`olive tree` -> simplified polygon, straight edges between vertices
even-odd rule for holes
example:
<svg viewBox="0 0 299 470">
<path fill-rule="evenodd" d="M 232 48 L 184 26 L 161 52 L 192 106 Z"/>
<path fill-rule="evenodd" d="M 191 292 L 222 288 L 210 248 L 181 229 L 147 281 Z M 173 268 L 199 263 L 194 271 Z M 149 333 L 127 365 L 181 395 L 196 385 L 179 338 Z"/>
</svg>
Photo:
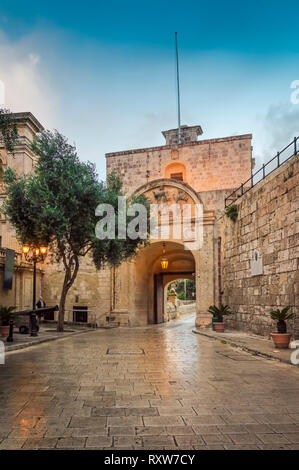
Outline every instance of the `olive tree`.
<svg viewBox="0 0 299 470">
<path fill-rule="evenodd" d="M 139 247 L 147 243 L 146 239 L 138 238 L 118 237 L 118 196 L 124 196 L 120 179 L 114 174 L 109 175 L 106 183 L 99 181 L 94 164 L 80 161 L 74 146 L 70 145 L 65 137 L 58 132 L 44 131 L 36 136 L 32 144 L 32 149 L 38 158 L 33 173 L 19 177 L 9 168 L 5 174 L 5 182 L 7 186 L 7 198 L 4 209 L 16 231 L 17 236 L 21 243 L 25 243 L 37 246 L 47 244 L 51 255 L 51 261 L 64 264 L 64 279 L 62 285 L 59 306 L 58 331 L 63 331 L 65 307 L 67 295 L 77 276 L 81 259 L 89 254 L 98 270 L 106 265 L 117 265 L 135 255 Z M 100 239 L 96 236 L 95 229 L 98 219 L 95 214 L 95 210 L 99 204 L 109 204 L 114 208 L 116 233 L 114 238 L 108 238 Z M 130 200 L 130 205 L 134 202 L 143 204 L 148 208 L 147 200 L 143 195 Z M 135 218 L 131 214 L 127 222 Z"/>
</svg>

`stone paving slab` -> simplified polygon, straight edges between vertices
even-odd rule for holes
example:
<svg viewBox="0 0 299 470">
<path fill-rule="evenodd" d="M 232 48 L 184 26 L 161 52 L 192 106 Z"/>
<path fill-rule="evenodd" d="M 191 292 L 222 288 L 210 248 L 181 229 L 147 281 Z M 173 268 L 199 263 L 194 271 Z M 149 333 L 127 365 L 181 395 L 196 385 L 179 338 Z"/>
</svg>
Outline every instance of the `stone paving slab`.
<svg viewBox="0 0 299 470">
<path fill-rule="evenodd" d="M 67 326 L 65 328 L 66 331 L 60 332 L 55 331 L 55 326 L 49 325 L 45 326 L 41 326 L 37 337 L 32 337 L 28 334 L 21 334 L 17 332 L 19 331 L 14 331 L 13 342 L 8 344 L 5 340 L 5 351 L 7 352 L 22 349 L 43 343 L 53 341 L 88 332 L 94 331 L 92 328 L 74 327 L 71 328 Z"/>
<path fill-rule="evenodd" d="M 217 333 L 208 328 L 194 328 L 192 332 L 221 342 L 224 344 L 228 344 L 235 348 L 240 349 L 254 355 L 258 355 L 267 359 L 278 360 L 285 363 L 291 364 L 290 356 L 294 349 L 276 349 L 272 340 L 267 338 L 238 331 L 232 331 L 228 330 L 222 333 Z"/>
<path fill-rule="evenodd" d="M 0 449 L 36 449 L 161 450 L 214 450 L 218 449 L 299 450 L 299 400 L 298 389 L 299 369 L 277 361 L 270 361 L 204 336 L 192 334 L 194 320 L 179 323 L 135 329 L 98 330 L 82 335 L 74 335 L 56 343 L 51 342 L 21 351 L 7 352 L 5 365 L 0 365 Z M 109 355 L 106 350 L 117 348 L 120 352 L 123 346 L 125 354 Z M 125 352 L 143 348 L 144 354 L 130 355 Z"/>
</svg>

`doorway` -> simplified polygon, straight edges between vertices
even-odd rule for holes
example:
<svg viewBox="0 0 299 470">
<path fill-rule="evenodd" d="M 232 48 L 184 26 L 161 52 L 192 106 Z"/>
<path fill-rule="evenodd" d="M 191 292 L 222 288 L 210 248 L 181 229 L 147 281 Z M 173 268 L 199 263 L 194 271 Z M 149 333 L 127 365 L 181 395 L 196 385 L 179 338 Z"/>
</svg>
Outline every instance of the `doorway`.
<svg viewBox="0 0 299 470">
<path fill-rule="evenodd" d="M 153 323 L 159 324 L 169 320 L 168 309 L 168 286 L 176 281 L 179 283 L 179 288 L 181 287 L 180 282 L 182 281 L 185 289 L 183 298 L 178 291 L 178 299 L 175 303 L 175 310 L 180 307 L 178 310 L 184 310 L 184 305 L 194 304 L 196 300 L 194 275 L 196 273 L 189 271 L 191 272 L 166 272 L 154 274 L 154 319 Z"/>
</svg>

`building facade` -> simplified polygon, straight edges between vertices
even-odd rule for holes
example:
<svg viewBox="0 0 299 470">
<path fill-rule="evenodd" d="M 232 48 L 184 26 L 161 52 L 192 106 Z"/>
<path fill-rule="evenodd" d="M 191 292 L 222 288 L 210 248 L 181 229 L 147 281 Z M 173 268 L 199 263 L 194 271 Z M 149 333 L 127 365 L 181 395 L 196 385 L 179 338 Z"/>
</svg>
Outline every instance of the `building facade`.
<svg viewBox="0 0 299 470">
<path fill-rule="evenodd" d="M 167 289 L 170 283 L 182 279 L 192 279 L 196 286 L 196 326 L 210 325 L 211 317 L 207 310 L 211 304 L 227 303 L 235 313 L 227 320 L 232 327 L 268 336 L 273 326 L 269 313 L 273 309 L 290 305 L 297 316 L 289 327 L 297 338 L 299 334 L 298 251 L 298 152 L 235 202 L 238 214 L 236 223 L 225 216 L 225 198 L 252 176 L 252 151 L 250 134 L 207 140 L 201 138 L 202 130 L 200 126 L 182 126 L 179 145 L 177 129 L 164 131 L 165 145 L 106 154 L 107 175 L 113 172 L 120 176 L 127 197 L 144 194 L 151 203 L 169 209 L 169 235 L 161 230 L 145 247 L 140 249 L 136 257 L 117 268 L 108 268 L 97 271 L 88 255 L 80 261 L 80 267 L 76 281 L 68 293 L 65 321 L 100 325 L 105 323 L 107 317 L 123 326 L 139 326 L 167 321 L 169 317 L 167 310 Z M 2 213 L 0 219 L 0 305 L 16 305 L 18 310 L 30 308 L 32 303 L 32 265 L 25 261 L 13 229 Z M 20 176 L 33 171 L 36 158 L 29 147 L 34 135 L 44 129 L 30 113 L 15 114 L 20 138 L 13 155 L 0 146 L 1 168 L 13 167 Z M 48 306 L 58 304 L 64 275 L 63 267 L 47 260 L 38 267 L 37 296 L 41 293 Z M 190 247 L 190 234 L 185 234 L 180 223 L 180 238 L 174 230 L 176 222 L 172 208 L 174 204 L 182 210 L 190 208 L 190 226 L 194 228 L 197 218 L 196 207 L 201 206 L 202 245 Z M 8 290 L 3 283 L 8 250 L 14 259 L 12 287 Z M 259 260 L 262 270 L 255 273 L 252 267 L 255 258 Z M 0 201 L 5 199 L 5 189 L 0 179 Z M 168 261 L 162 268 L 162 259 Z"/>
<path fill-rule="evenodd" d="M 106 154 L 107 174 L 114 172 L 121 178 L 124 190 L 128 198 L 134 194 L 143 194 L 153 203 L 170 205 L 177 204 L 183 209 L 186 204 L 191 207 L 191 223 L 194 222 L 195 206 L 200 205 L 203 209 L 203 243 L 200 249 L 186 250 L 184 237 L 175 238 L 171 229 L 169 239 L 159 238 L 151 240 L 149 245 L 139 250 L 138 255 L 130 261 L 122 264 L 119 268 L 96 271 L 88 257 L 81 261 L 78 276 L 68 295 L 66 309 L 66 318 L 70 321 L 83 319 L 89 323 L 102 324 L 108 316 L 123 326 L 136 326 L 162 322 L 167 320 L 166 303 L 166 290 L 170 282 L 180 279 L 193 279 L 196 284 L 196 324 L 203 325 L 210 323 L 210 316 L 207 312 L 208 307 L 219 300 L 218 270 L 219 245 L 218 247 L 219 230 L 216 224 L 217 216 L 223 213 L 225 196 L 250 176 L 252 163 L 251 134 L 216 139 L 198 140 L 202 133 L 201 126 L 182 126 L 181 133 L 182 144 L 177 144 L 177 129 L 162 132 L 167 142 L 162 146 Z M 43 281 L 43 296 L 48 305 L 58 303 L 62 279 L 62 268 L 46 263 L 46 274 Z M 169 265 L 165 271 L 161 267 L 161 257 L 164 251 Z"/>
<path fill-rule="evenodd" d="M 33 272 L 31 263 L 26 262 L 22 254 L 22 248 L 16 237 L 15 231 L 8 221 L 6 217 L 1 211 L 1 207 L 6 197 L 2 177 L 0 172 L 0 304 L 6 306 L 16 306 L 17 310 L 24 310 L 32 308 Z M 1 170 L 5 170 L 9 167 L 15 170 L 19 176 L 32 172 L 36 161 L 36 157 L 30 148 L 34 135 L 44 128 L 30 112 L 27 113 L 15 113 L 14 118 L 16 122 L 18 131 L 18 142 L 13 152 L 8 152 L 5 148 L 3 142 L 0 141 L 0 166 Z M 12 284 L 8 286 L 4 282 L 5 269 L 7 269 L 7 261 L 9 255 L 12 261 Z M 42 265 L 37 266 L 37 295 L 41 295 L 41 279 L 43 274 Z"/>
</svg>

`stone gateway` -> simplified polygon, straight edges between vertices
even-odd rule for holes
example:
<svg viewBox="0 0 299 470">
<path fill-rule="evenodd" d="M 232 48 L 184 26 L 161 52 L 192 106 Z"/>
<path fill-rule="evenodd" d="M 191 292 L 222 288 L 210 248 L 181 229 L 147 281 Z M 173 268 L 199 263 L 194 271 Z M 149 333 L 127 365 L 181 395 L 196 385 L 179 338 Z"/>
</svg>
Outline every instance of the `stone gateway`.
<svg viewBox="0 0 299 470">
<path fill-rule="evenodd" d="M 82 263 L 77 279 L 69 294 L 67 308 L 70 321 L 77 307 L 85 306 L 88 310 L 88 322 L 101 324 L 107 316 L 122 326 L 138 326 L 162 322 L 168 320 L 166 292 L 169 283 L 182 278 L 195 280 L 196 289 L 196 325 L 205 325 L 210 323 L 210 316 L 207 312 L 208 306 L 219 301 L 220 292 L 218 270 L 218 241 L 220 234 L 216 221 L 223 212 L 225 197 L 251 175 L 252 161 L 251 134 L 216 139 L 198 140 L 198 136 L 202 134 L 200 126 L 182 126 L 182 144 L 178 145 L 176 140 L 177 130 L 163 131 L 166 143 L 162 146 L 106 154 L 107 174 L 113 172 L 121 177 L 127 198 L 134 194 L 144 194 L 153 204 L 179 205 L 182 209 L 186 204 L 195 207 L 200 204 L 203 209 L 203 242 L 200 249 L 186 250 L 184 246 L 184 239 L 153 239 L 148 246 L 140 250 L 137 257 L 130 262 L 123 263 L 119 268 L 96 272 L 87 259 Z M 43 286 L 43 296 L 47 304 L 57 303 L 62 275 L 56 267 L 48 265 L 45 271 Z M 167 269 L 161 269 L 161 258 L 163 251 L 168 261 Z M 194 222 L 193 208 L 191 214 L 191 226 Z"/>
</svg>

